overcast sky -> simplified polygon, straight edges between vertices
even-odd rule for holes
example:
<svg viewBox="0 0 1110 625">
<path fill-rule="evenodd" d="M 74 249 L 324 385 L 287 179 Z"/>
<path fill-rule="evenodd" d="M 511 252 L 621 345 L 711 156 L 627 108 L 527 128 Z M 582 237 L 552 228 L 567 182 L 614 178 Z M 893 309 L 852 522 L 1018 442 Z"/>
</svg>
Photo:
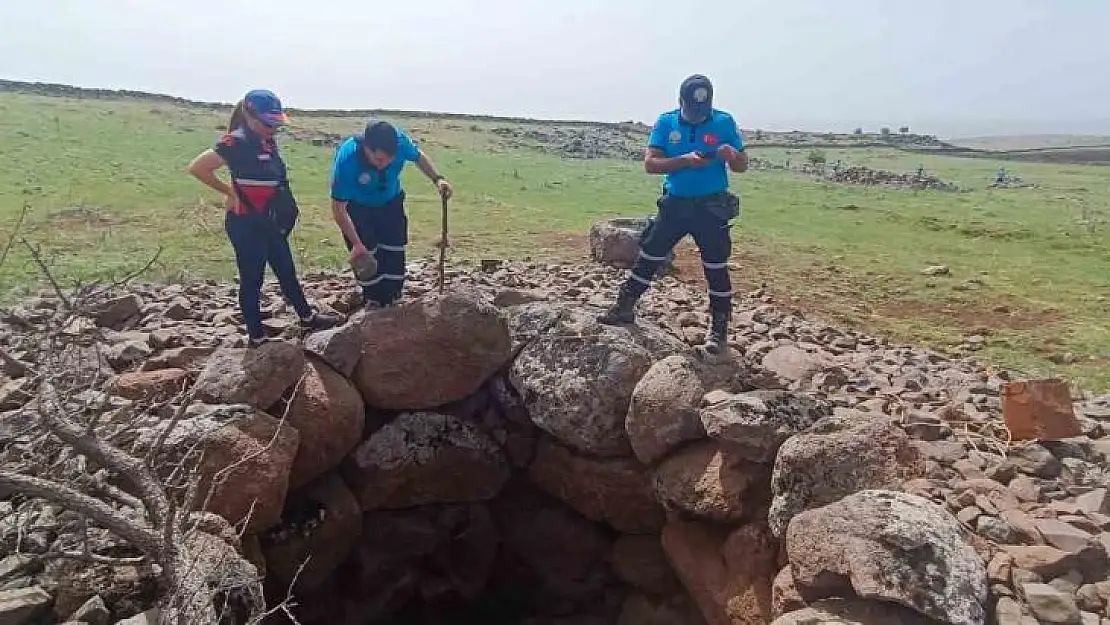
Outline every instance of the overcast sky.
<svg viewBox="0 0 1110 625">
<path fill-rule="evenodd" d="M 138 89 L 204 100 L 233 101 L 252 86 L 272 87 L 291 107 L 392 108 L 581 119 L 653 121 L 658 112 L 676 106 L 678 84 L 688 73 L 707 73 L 717 86 L 716 106 L 734 112 L 744 128 L 830 130 L 910 124 L 915 130 L 949 137 L 1001 133 L 1110 133 L 1110 0 L 639 0 L 95 0 L 0 0 L 0 77 L 96 87 Z"/>
</svg>

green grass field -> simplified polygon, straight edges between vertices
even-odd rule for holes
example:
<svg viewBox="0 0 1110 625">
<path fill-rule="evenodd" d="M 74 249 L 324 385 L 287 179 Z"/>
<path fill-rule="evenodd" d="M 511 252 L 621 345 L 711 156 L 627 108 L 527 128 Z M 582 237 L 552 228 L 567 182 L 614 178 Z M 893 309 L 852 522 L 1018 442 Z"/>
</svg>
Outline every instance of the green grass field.
<svg viewBox="0 0 1110 625">
<path fill-rule="evenodd" d="M 1092 390 L 1110 390 L 1110 167 L 1031 164 L 913 154 L 885 148 L 828 149 L 829 161 L 903 172 L 919 167 L 969 190 L 958 193 L 832 185 L 787 172 L 755 171 L 733 178 L 744 202 L 744 216 L 734 235 L 740 287 L 766 284 L 784 303 L 837 322 L 946 350 L 973 334 L 987 335 L 982 358 L 1033 375 L 1063 375 Z M 107 279 L 141 266 L 159 245 L 165 248 L 153 277 L 168 280 L 234 276 L 231 249 L 223 232 L 221 199 L 184 173 L 190 158 L 218 140 L 225 117 L 210 111 L 135 100 L 80 100 L 0 92 L 0 246 L 7 242 L 24 205 L 31 207 L 21 234 L 41 247 L 56 274 L 68 282 Z M 413 133 L 457 188 L 451 216 L 452 259 L 507 258 L 582 258 L 589 224 L 601 218 L 652 212 L 659 182 L 634 161 L 568 159 L 549 148 L 508 145 L 490 130 L 508 123 L 394 118 Z M 282 144 L 303 214 L 294 238 L 302 269 L 342 266 L 347 255 L 330 217 L 326 187 L 333 149 L 286 137 Z M 433 187 L 412 167 L 406 174 L 413 257 L 432 255 L 439 228 L 439 203 Z M 37 286 L 38 274 L 25 248 L 17 243 L 0 269 L 0 300 L 10 300 Z M 294 120 L 293 133 L 359 131 L 363 118 L 301 116 Z M 987 189 L 1000 163 L 1036 188 Z M 801 162 L 808 151 L 753 147 L 754 157 Z M 950 266 L 950 277 L 926 277 L 919 270 L 934 263 Z"/>
</svg>

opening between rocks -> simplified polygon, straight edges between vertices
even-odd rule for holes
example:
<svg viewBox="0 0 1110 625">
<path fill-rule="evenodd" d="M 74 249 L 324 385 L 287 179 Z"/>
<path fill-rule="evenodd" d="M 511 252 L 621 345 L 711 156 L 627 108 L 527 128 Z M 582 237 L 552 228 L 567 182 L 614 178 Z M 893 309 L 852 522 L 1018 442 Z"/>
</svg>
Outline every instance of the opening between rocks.
<svg viewBox="0 0 1110 625">
<path fill-rule="evenodd" d="M 525 303 L 499 310 L 477 298 L 455 295 L 397 312 L 381 311 L 361 323 L 358 340 L 367 354 L 377 354 L 324 385 L 305 384 L 309 404 L 328 408 L 332 428 L 342 430 L 337 414 L 362 408 L 361 431 L 341 462 L 313 462 L 302 466 L 336 465 L 287 493 L 279 521 L 258 535 L 255 560 L 266 569 L 267 598 L 281 597 L 294 580 L 295 617 L 304 625 L 347 623 L 398 624 L 452 623 L 595 625 L 698 625 L 706 621 L 687 587 L 700 581 L 678 575 L 671 559 L 685 557 L 688 568 L 722 544 L 734 530 L 759 519 L 736 549 L 748 549 L 749 586 L 758 575 L 763 589 L 751 592 L 752 610 L 769 609 L 770 582 L 777 570 L 778 545 L 767 528 L 772 453 L 759 442 L 730 454 L 706 434 L 697 412 L 705 388 L 699 378 L 716 376 L 720 387 L 736 386 L 743 376 L 735 364 L 714 371 L 695 362 L 676 338 L 649 322 L 633 329 L 598 326 L 587 313 L 551 303 Z M 351 339 L 335 332 L 308 341 L 309 363 L 322 355 L 342 364 L 338 354 Z M 325 420 L 321 416 L 293 414 L 290 423 L 301 428 L 302 442 L 335 437 L 309 431 Z M 661 420 L 681 420 L 679 430 L 660 437 Z M 453 401 L 438 403 L 470 387 L 476 389 Z"/>
</svg>

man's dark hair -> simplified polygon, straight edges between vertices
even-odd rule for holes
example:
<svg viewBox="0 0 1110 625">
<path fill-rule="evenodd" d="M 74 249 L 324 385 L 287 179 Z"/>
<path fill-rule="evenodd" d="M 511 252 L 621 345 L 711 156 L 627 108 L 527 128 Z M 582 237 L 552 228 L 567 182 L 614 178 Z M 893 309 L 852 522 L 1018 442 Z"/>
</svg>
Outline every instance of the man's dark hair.
<svg viewBox="0 0 1110 625">
<path fill-rule="evenodd" d="M 387 122 L 378 120 L 371 120 L 366 126 L 363 135 L 363 145 L 370 150 L 379 150 L 387 154 L 392 155 L 396 153 L 398 146 L 397 134 L 395 128 Z"/>
</svg>

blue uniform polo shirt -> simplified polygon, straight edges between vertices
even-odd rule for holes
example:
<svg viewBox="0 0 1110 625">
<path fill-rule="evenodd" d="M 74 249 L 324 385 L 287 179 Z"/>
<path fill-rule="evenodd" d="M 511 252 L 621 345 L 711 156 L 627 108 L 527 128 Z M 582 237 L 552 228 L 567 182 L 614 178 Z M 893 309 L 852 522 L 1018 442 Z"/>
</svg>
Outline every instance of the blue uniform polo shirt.
<svg viewBox="0 0 1110 625">
<path fill-rule="evenodd" d="M 740 150 L 744 149 L 743 137 L 733 117 L 728 113 L 714 109 L 708 119 L 699 124 L 692 124 L 682 118 L 678 108 L 660 115 L 649 136 L 648 145 L 663 151 L 668 159 L 692 152 L 713 151 L 726 144 Z M 699 169 L 683 169 L 666 174 L 664 182 L 664 192 L 679 197 L 698 197 L 727 190 L 730 183 L 726 160 L 719 158 Z"/>
<path fill-rule="evenodd" d="M 401 191 L 400 175 L 406 162 L 416 162 L 420 156 L 419 149 L 404 131 L 395 127 L 398 140 L 398 145 L 395 159 L 383 170 L 378 170 L 369 163 L 362 148 L 362 138 L 358 136 L 350 137 L 337 148 L 334 160 L 331 181 L 331 195 L 334 200 L 369 206 L 383 206 L 396 197 Z"/>
</svg>

